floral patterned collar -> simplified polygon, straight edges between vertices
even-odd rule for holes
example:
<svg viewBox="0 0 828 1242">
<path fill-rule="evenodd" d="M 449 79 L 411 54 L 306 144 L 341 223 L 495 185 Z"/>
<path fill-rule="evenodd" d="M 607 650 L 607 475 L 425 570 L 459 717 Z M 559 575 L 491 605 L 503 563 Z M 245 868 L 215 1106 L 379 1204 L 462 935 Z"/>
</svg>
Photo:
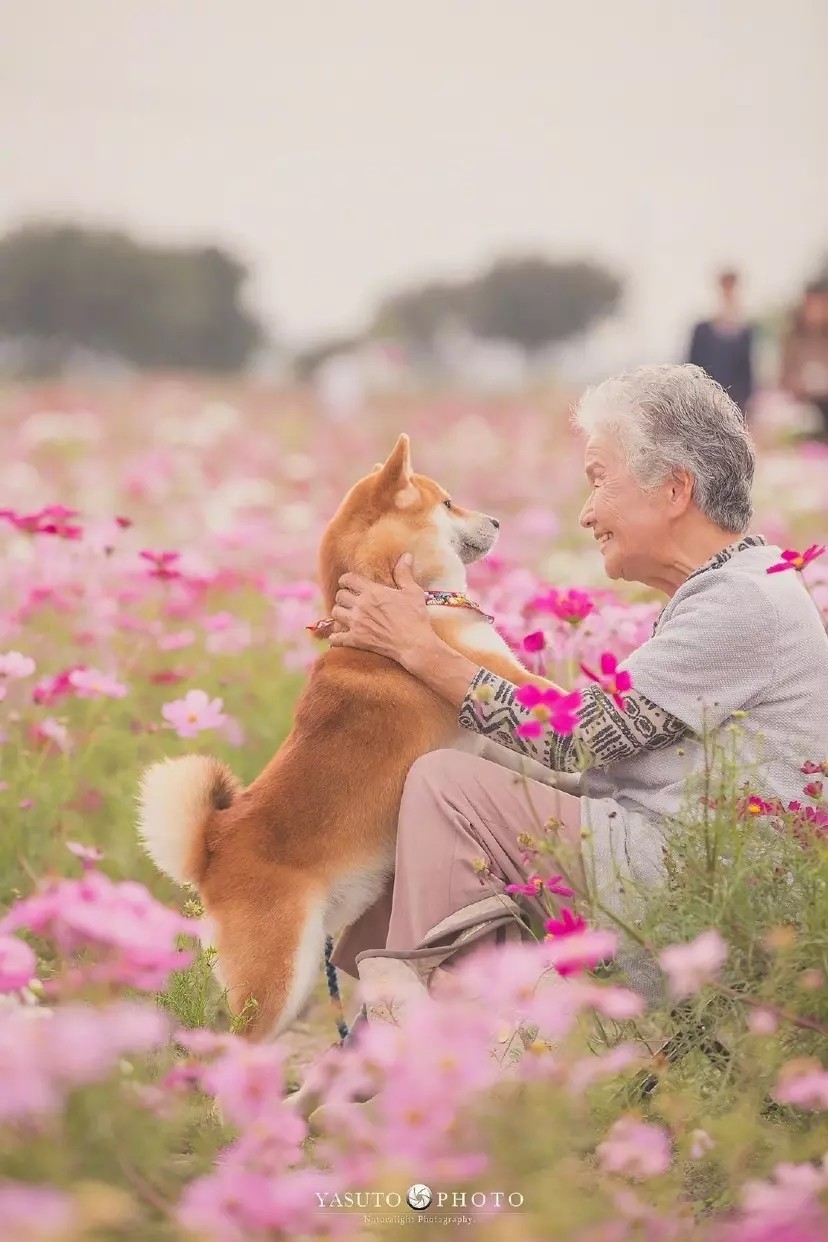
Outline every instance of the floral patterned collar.
<svg viewBox="0 0 828 1242">
<path fill-rule="evenodd" d="M 728 546 L 716 553 L 707 561 L 690 573 L 684 581 L 687 582 L 702 573 L 719 568 L 732 558 L 736 554 L 751 547 L 766 546 L 767 542 L 766 538 L 760 534 L 745 536 L 740 540 Z M 667 606 L 659 614 L 653 627 L 653 634 L 656 633 Z"/>
<path fill-rule="evenodd" d="M 485 613 L 478 603 L 472 600 L 464 592 L 440 591 L 424 591 L 426 605 L 456 607 L 475 611 L 490 623 L 494 623 L 494 617 Z M 304 628 L 313 636 L 319 639 L 325 639 L 329 637 L 335 623 L 332 617 L 325 617 Z"/>
<path fill-rule="evenodd" d="M 474 610 L 490 622 L 494 622 L 494 617 L 485 613 L 478 603 L 472 600 L 464 592 L 438 591 L 425 591 L 425 605 L 457 607 Z"/>
</svg>

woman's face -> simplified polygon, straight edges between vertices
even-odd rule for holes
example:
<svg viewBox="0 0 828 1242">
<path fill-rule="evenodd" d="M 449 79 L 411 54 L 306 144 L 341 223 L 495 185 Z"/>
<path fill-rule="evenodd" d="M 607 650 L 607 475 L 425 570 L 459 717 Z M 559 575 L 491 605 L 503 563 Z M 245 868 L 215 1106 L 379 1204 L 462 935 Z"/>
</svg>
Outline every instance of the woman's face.
<svg viewBox="0 0 828 1242">
<path fill-rule="evenodd" d="M 648 493 L 642 490 L 629 472 L 622 448 L 610 433 L 602 432 L 589 437 L 585 450 L 585 470 L 590 492 L 579 519 L 581 525 L 591 530 L 598 543 L 608 577 L 653 584 L 659 580 L 659 566 L 663 563 L 669 532 L 667 486 Z"/>
</svg>

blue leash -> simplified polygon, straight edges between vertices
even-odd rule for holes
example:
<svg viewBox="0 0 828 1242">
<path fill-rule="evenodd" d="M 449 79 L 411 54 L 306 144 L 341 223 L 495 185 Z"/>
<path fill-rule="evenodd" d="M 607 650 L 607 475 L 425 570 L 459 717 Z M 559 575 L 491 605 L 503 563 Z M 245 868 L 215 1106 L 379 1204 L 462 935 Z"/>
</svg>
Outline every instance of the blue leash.
<svg viewBox="0 0 828 1242">
<path fill-rule="evenodd" d="M 331 961 L 331 956 L 333 949 L 333 940 L 332 936 L 327 936 L 325 943 L 325 968 L 329 993 L 336 1016 L 337 1029 L 342 1042 L 349 1036 L 349 1028 L 344 1018 L 344 1013 L 339 988 L 336 968 Z"/>
</svg>

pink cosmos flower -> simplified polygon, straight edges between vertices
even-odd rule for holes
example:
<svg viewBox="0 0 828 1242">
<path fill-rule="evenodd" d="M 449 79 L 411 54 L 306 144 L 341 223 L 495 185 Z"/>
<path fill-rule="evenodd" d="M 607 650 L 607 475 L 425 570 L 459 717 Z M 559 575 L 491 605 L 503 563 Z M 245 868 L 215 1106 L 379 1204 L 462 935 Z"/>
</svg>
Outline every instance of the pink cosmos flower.
<svg viewBox="0 0 828 1242">
<path fill-rule="evenodd" d="M 807 1059 L 788 1063 L 782 1067 L 778 1080 L 771 1093 L 778 1102 L 813 1111 L 828 1111 L 828 1070 L 824 1069 L 816 1059 Z"/>
<path fill-rule="evenodd" d="M 555 939 L 543 941 L 544 957 L 562 977 L 567 978 L 595 968 L 599 963 L 612 957 L 617 947 L 617 937 L 612 931 L 587 928 L 581 919 L 571 919 L 572 930 L 551 934 Z M 564 910 L 562 924 L 549 919 L 545 927 L 560 926 L 568 922 L 567 916 L 571 916 L 571 911 Z"/>
<path fill-rule="evenodd" d="M 121 1001 L 108 1005 L 62 1004 L 53 1009 L 22 1007 L 0 1013 L 0 1061 L 4 1070 L 4 1088 L 0 1095 L 0 1123 L 35 1120 L 60 1110 L 67 1093 L 76 1087 L 105 1079 L 125 1055 L 146 1053 L 167 1043 L 170 1024 L 168 1016 L 156 1006 L 127 1001 Z"/>
<path fill-rule="evenodd" d="M 215 1096 L 228 1120 L 239 1128 L 255 1125 L 273 1115 L 279 1107 L 284 1096 L 283 1050 L 278 1044 L 251 1044 L 238 1040 L 202 1071 L 201 1079 L 203 1088 Z"/>
<path fill-rule="evenodd" d="M 72 673 L 86 669 L 86 665 L 79 664 L 70 666 L 57 675 L 40 679 L 35 685 L 32 695 L 34 703 L 41 705 L 52 705 L 60 699 L 74 692 L 70 677 Z"/>
<path fill-rule="evenodd" d="M 710 929 L 686 944 L 674 945 L 663 950 L 657 959 L 667 975 L 670 992 L 675 998 L 680 999 L 696 993 L 700 988 L 714 979 L 728 956 L 728 947 L 716 930 Z"/>
<path fill-rule="evenodd" d="M 98 870 L 87 870 L 80 880 L 59 879 L 47 883 L 34 895 L 16 902 L 0 922 L 0 932 L 10 932 L 25 928 L 33 933 L 51 938 L 65 955 L 70 956 L 82 949 L 91 950 L 96 961 L 86 966 L 76 981 L 92 980 L 114 982 L 144 990 L 162 990 L 171 971 L 183 969 L 192 959 L 192 952 L 177 949 L 177 938 L 182 935 L 195 936 L 196 928 L 193 921 L 156 901 L 143 885 L 130 881 L 115 883 Z"/>
<path fill-rule="evenodd" d="M 568 979 L 567 986 L 578 998 L 581 1005 L 618 1022 L 626 1021 L 638 1016 L 644 1011 L 645 1001 L 641 995 L 625 987 L 608 985 L 584 978 Z M 590 956 L 594 965 L 613 956 L 617 945 L 615 934 L 595 931 L 592 935 Z M 553 946 L 553 955 L 563 950 L 568 950 L 581 937 L 574 937 Z M 605 938 L 599 943 L 598 936 Z"/>
<path fill-rule="evenodd" d="M 789 549 L 782 552 L 782 560 L 771 566 L 766 570 L 767 574 L 781 572 L 787 570 L 793 570 L 800 572 L 813 561 L 824 554 L 826 550 L 825 545 L 815 545 L 810 546 L 803 552 L 799 552 Z"/>
<path fill-rule="evenodd" d="M 161 710 L 164 718 L 176 731 L 178 736 L 186 738 L 193 737 L 202 731 L 219 727 L 225 723 L 228 717 L 222 712 L 223 700 L 219 697 L 210 700 L 205 691 L 199 689 L 189 690 L 184 698 L 163 705 Z"/>
<path fill-rule="evenodd" d="M 715 1142 L 705 1130 L 701 1129 L 696 1129 L 691 1132 L 690 1136 L 691 1144 L 689 1150 L 689 1155 L 692 1160 L 699 1160 L 716 1146 Z"/>
<path fill-rule="evenodd" d="M 142 558 L 148 561 L 152 567 L 149 573 L 150 577 L 162 580 L 171 580 L 181 578 L 182 574 L 174 564 L 180 560 L 180 553 L 172 551 L 163 551 L 141 550 L 139 554 Z"/>
<path fill-rule="evenodd" d="M 83 533 L 82 527 L 72 523 L 71 519 L 77 516 L 77 511 L 69 509 L 61 505 L 51 505 L 32 513 L 26 514 L 7 509 L 0 511 L 0 520 L 6 519 L 19 531 L 31 534 L 49 534 L 69 540 L 79 540 Z"/>
<path fill-rule="evenodd" d="M 75 670 L 69 673 L 68 679 L 78 698 L 87 699 L 114 698 L 124 698 L 128 692 L 127 687 L 108 675 L 96 669 L 88 668 L 80 670 Z"/>
<path fill-rule="evenodd" d="M 70 852 L 80 859 L 85 870 L 95 866 L 99 862 L 103 859 L 103 852 L 96 847 L 87 846 L 77 842 L 67 842 L 67 847 Z"/>
<path fill-rule="evenodd" d="M 0 681 L 5 679 L 12 680 L 29 676 L 35 671 L 35 661 L 17 651 L 10 651 L 0 655 Z"/>
<path fill-rule="evenodd" d="M 74 1235 L 80 1223 L 78 1209 L 72 1196 L 51 1186 L 3 1180 L 0 1184 L 0 1218 L 5 1236 L 15 1242 L 60 1242 Z"/>
<path fill-rule="evenodd" d="M 618 671 L 618 662 L 613 654 L 605 651 L 600 657 L 600 673 L 595 673 L 583 664 L 580 665 L 581 671 L 591 680 L 599 684 L 605 693 L 609 694 L 620 711 L 625 711 L 624 693 L 632 688 L 632 677 L 627 670 Z"/>
<path fill-rule="evenodd" d="M 766 1036 L 774 1034 L 778 1028 L 779 1022 L 777 1015 L 767 1008 L 754 1008 L 747 1014 L 747 1024 L 750 1031 L 755 1035 Z"/>
<path fill-rule="evenodd" d="M 549 612 L 563 621 L 575 626 L 595 611 L 595 605 L 588 593 L 575 589 L 570 589 L 564 592 L 553 588 L 548 591 L 532 598 L 527 605 L 528 610 Z"/>
<path fill-rule="evenodd" d="M 231 626 L 208 633 L 205 643 L 206 650 L 211 654 L 222 655 L 236 655 L 247 649 L 250 645 L 252 640 L 252 629 L 248 622 L 242 620 L 236 622 Z"/>
<path fill-rule="evenodd" d="M 773 1242 L 786 1236 L 793 1242 L 795 1238 L 813 1238 L 815 1242 L 821 1235 L 815 1231 L 809 1235 L 803 1229 L 814 1220 L 819 1200 L 828 1189 L 828 1161 L 818 1168 L 808 1163 L 800 1164 L 781 1162 L 775 1166 L 772 1179 L 765 1181 L 748 1181 L 742 1189 L 742 1204 L 746 1220 L 738 1224 L 734 1239 L 746 1239 L 752 1242 L 759 1236 L 763 1242 Z M 782 1226 L 799 1224 L 803 1226 L 802 1234 L 783 1235 Z M 759 1227 L 759 1233 L 745 1226 Z"/>
<path fill-rule="evenodd" d="M 194 630 L 186 629 L 175 633 L 163 635 L 158 639 L 157 644 L 159 650 L 166 651 L 173 651 L 182 649 L 193 644 L 196 637 Z"/>
<path fill-rule="evenodd" d="M 639 1121 L 631 1117 L 625 1117 L 614 1123 L 606 1139 L 597 1148 L 598 1159 L 604 1171 L 628 1176 L 638 1179 L 645 1179 L 663 1174 L 670 1167 L 671 1151 L 669 1134 L 662 1126 Z"/>
<path fill-rule="evenodd" d="M 52 717 L 47 717 L 33 726 L 33 740 L 38 743 L 50 744 L 65 753 L 71 750 L 72 745 L 68 730 L 64 724 Z"/>
<path fill-rule="evenodd" d="M 807 761 L 801 766 L 800 770 L 803 774 L 810 775 L 815 775 L 820 774 L 828 776 L 828 758 L 819 763 L 815 763 L 811 761 Z"/>
<path fill-rule="evenodd" d="M 26 986 L 35 975 L 37 967 L 36 956 L 28 944 L 14 936 L 0 935 L 0 993 L 17 991 Z"/>
<path fill-rule="evenodd" d="M 640 1046 L 630 1043 L 621 1043 L 608 1052 L 597 1056 L 592 1054 L 574 1064 L 568 1074 L 568 1088 L 574 1095 L 579 1095 L 589 1086 L 603 1078 L 612 1077 L 632 1065 L 640 1062 L 645 1054 Z"/>
<path fill-rule="evenodd" d="M 337 1192 L 344 1193 L 345 1183 L 330 1173 L 308 1168 L 270 1170 L 266 1173 L 248 1170 L 232 1160 L 218 1165 L 214 1172 L 196 1179 L 187 1186 L 176 1208 L 177 1220 L 186 1231 L 221 1242 L 247 1242 L 259 1238 L 318 1236 L 321 1231 L 318 1193 L 329 1197 Z M 350 1232 L 356 1222 L 347 1220 L 353 1213 L 339 1213 L 339 1224 L 335 1225 L 333 1220 L 324 1222 L 324 1231 Z"/>
</svg>

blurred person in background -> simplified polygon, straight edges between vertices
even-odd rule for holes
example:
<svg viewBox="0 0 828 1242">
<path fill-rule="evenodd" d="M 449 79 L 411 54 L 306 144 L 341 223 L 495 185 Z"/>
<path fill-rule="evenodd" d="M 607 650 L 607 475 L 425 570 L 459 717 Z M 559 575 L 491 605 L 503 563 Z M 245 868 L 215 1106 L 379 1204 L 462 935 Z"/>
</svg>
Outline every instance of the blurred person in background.
<svg viewBox="0 0 828 1242">
<path fill-rule="evenodd" d="M 743 316 L 739 295 L 739 274 L 732 268 L 720 272 L 717 278 L 718 294 L 718 306 L 713 318 L 696 323 L 692 333 L 688 361 L 701 367 L 726 390 L 744 414 L 754 389 L 752 358 L 753 344 L 753 327 Z"/>
<path fill-rule="evenodd" d="M 790 328 L 782 343 L 780 385 L 795 400 L 810 404 L 818 410 L 821 422 L 817 437 L 828 442 L 828 279 L 807 285 Z"/>
</svg>

